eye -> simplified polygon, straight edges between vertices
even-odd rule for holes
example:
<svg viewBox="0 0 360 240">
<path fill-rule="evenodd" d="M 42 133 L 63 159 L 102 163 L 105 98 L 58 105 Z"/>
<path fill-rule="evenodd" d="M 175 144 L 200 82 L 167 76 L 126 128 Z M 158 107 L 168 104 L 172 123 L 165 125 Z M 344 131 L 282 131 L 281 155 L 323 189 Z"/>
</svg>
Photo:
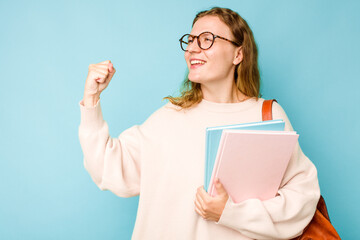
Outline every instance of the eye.
<svg viewBox="0 0 360 240">
<path fill-rule="evenodd" d="M 207 37 L 203 40 L 210 42 L 212 41 L 212 39 Z"/>
<path fill-rule="evenodd" d="M 190 36 L 189 36 L 187 41 L 188 43 L 192 43 L 194 40 L 194 38 Z"/>
</svg>

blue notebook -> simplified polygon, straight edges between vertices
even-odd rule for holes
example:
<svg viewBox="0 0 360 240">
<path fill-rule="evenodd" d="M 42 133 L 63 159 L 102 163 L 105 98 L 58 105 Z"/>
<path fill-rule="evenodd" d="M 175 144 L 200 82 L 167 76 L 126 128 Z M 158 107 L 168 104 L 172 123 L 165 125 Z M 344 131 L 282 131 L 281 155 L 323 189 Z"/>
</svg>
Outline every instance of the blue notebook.
<svg viewBox="0 0 360 240">
<path fill-rule="evenodd" d="M 208 189 L 216 157 L 218 148 L 223 130 L 226 129 L 231 129 L 254 130 L 264 130 L 279 131 L 283 131 L 286 123 L 282 120 L 271 120 L 269 121 L 255 122 L 231 125 L 212 127 L 208 127 L 206 130 L 206 142 L 205 165 L 205 172 L 204 187 L 207 192 Z"/>
</svg>

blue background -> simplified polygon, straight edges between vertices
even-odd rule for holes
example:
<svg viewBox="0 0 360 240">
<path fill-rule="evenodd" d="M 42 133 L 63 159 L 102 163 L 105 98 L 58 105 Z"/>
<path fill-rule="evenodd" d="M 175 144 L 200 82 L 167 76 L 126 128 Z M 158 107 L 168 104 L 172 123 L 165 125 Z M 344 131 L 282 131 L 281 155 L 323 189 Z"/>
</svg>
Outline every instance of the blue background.
<svg viewBox="0 0 360 240">
<path fill-rule="evenodd" d="M 111 59 L 118 71 L 109 87 L 102 95 L 103 113 L 110 127 L 111 135 L 116 136 L 130 126 L 141 123 L 154 111 L 165 103 L 161 98 L 171 94 L 176 94 L 185 74 L 186 66 L 177 40 L 182 34 L 190 32 L 192 20 L 197 12 L 218 5 L 231 8 L 239 13 L 247 20 L 253 31 L 258 45 L 262 82 L 262 93 L 265 98 L 276 98 L 286 111 L 294 127 L 300 134 L 300 143 L 304 152 L 317 166 L 322 193 L 325 197 L 333 224 L 344 239 L 356 239 L 360 224 L 359 159 L 360 110 L 358 102 L 360 67 L 360 3 L 356 1 L 305 0 L 301 1 L 276 0 L 232 1 L 53 1 L 0 1 L 0 195 L 0 239 L 130 239 L 136 215 L 138 198 L 122 199 L 109 192 L 101 192 L 91 180 L 83 165 L 82 154 L 77 135 L 80 118 L 78 103 L 82 97 L 88 64 Z"/>
</svg>

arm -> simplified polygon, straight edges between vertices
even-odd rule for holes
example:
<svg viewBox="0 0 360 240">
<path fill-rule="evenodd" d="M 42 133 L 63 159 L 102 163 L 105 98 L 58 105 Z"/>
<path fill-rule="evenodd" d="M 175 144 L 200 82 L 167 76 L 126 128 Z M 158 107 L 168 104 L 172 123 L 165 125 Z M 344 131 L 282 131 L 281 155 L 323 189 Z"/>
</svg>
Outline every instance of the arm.
<svg viewBox="0 0 360 240">
<path fill-rule="evenodd" d="M 101 92 L 108 86 L 110 81 L 115 73 L 115 69 L 110 61 L 105 61 L 97 64 L 90 64 L 88 74 L 85 85 L 84 96 L 83 100 L 80 104 L 81 114 L 81 121 L 79 129 L 79 136 L 80 142 L 84 155 L 84 164 L 95 183 L 103 190 L 110 190 L 116 194 L 123 197 L 133 196 L 139 194 L 140 174 L 140 145 L 139 130 L 136 126 L 125 131 L 117 138 L 110 138 L 107 123 L 103 119 L 99 99 Z"/>
<path fill-rule="evenodd" d="M 80 104 L 81 112 L 81 121 L 79 129 L 79 137 L 84 156 L 84 166 L 100 189 L 105 190 L 109 190 L 121 197 L 131 197 L 139 194 L 140 178 L 140 152 L 141 150 L 138 126 L 135 126 L 125 131 L 117 138 L 111 138 L 109 135 L 108 127 L 102 116 L 100 102 L 94 107 L 86 107 Z"/>
</svg>

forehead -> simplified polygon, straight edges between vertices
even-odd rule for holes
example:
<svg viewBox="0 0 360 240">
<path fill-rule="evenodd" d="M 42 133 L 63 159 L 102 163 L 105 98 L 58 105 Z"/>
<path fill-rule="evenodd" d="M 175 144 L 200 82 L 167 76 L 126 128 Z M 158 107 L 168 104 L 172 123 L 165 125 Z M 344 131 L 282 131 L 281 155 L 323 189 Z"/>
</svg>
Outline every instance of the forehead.
<svg viewBox="0 0 360 240">
<path fill-rule="evenodd" d="M 214 33 L 215 35 L 219 35 L 225 37 L 231 37 L 231 32 L 228 26 L 223 22 L 216 16 L 204 16 L 196 21 L 192 29 L 191 34 L 194 35 L 198 35 L 203 32 L 207 32 L 206 31 Z"/>
</svg>

